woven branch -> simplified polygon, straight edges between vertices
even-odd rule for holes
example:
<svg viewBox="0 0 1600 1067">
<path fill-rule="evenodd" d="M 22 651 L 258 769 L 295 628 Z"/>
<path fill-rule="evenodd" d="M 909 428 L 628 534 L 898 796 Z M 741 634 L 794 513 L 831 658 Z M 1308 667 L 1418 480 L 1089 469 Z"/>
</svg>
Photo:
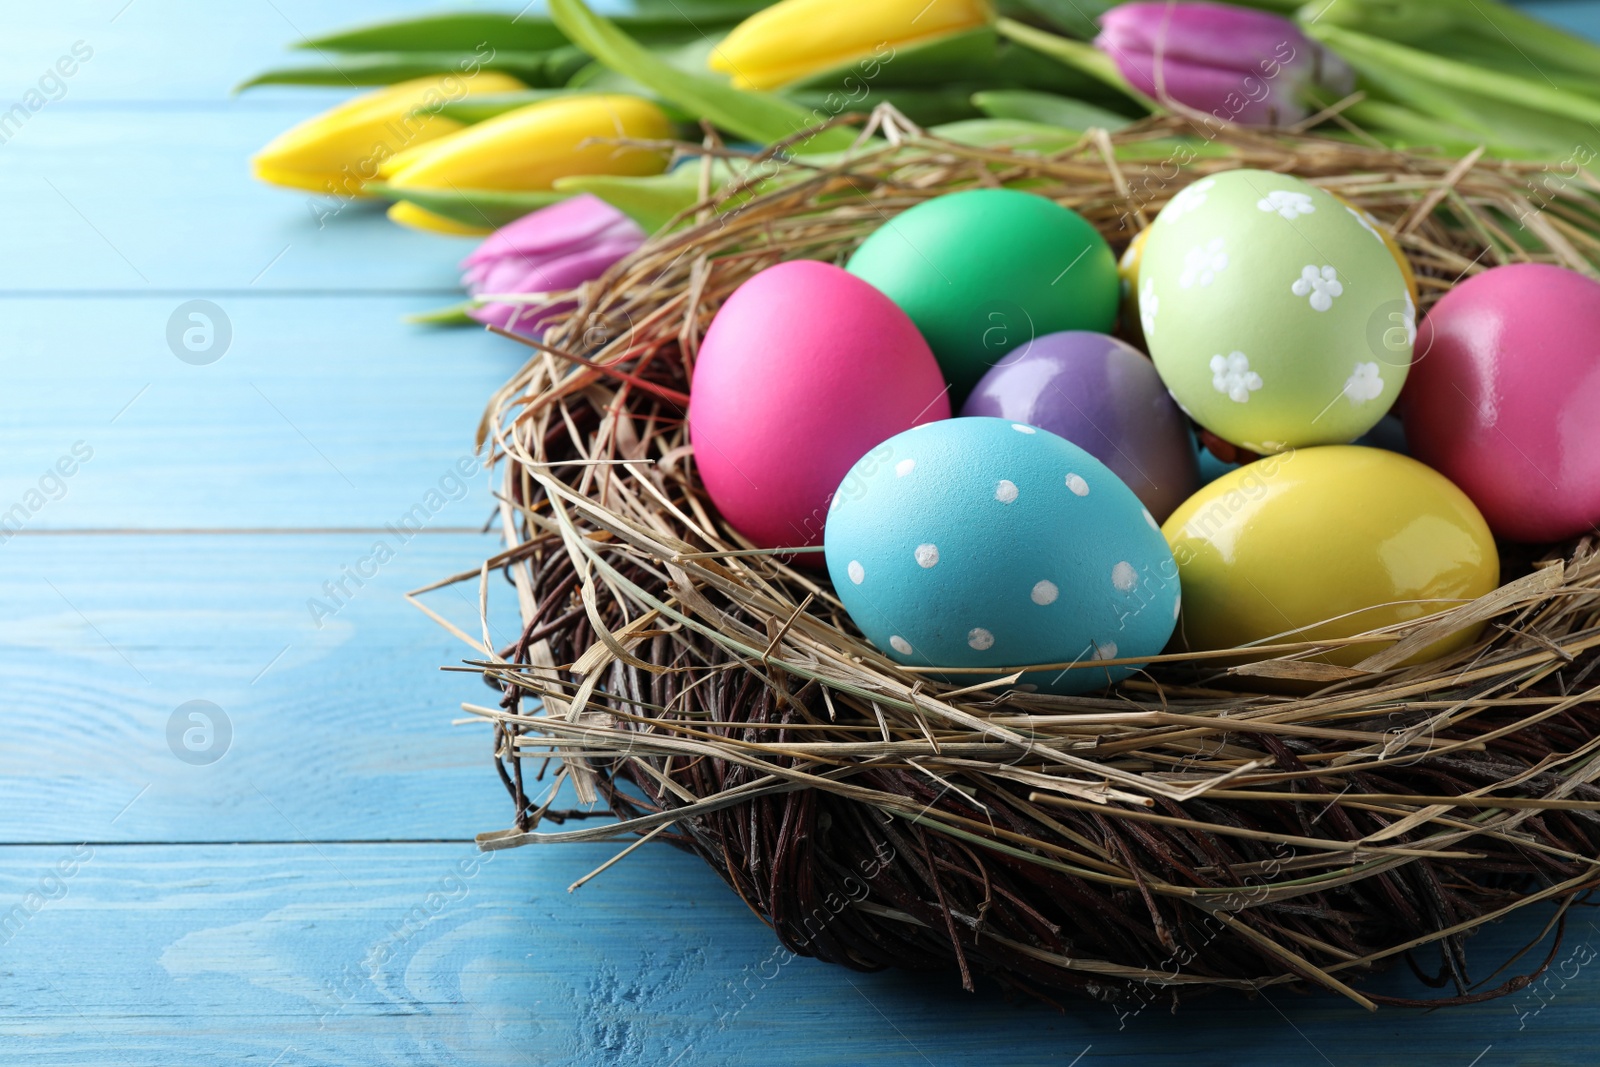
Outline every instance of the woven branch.
<svg viewBox="0 0 1600 1067">
<path fill-rule="evenodd" d="M 503 697 L 498 707 L 468 707 L 495 724 L 496 765 L 515 802 L 514 828 L 480 837 L 483 846 L 659 837 L 699 853 L 793 951 L 857 968 L 954 968 L 969 989 L 979 973 L 1047 1001 L 1070 991 L 1134 1006 L 1211 989 L 1310 983 L 1363 1003 L 1422 1003 L 1361 991 L 1372 973 L 1428 947 L 1454 994 L 1427 1004 L 1472 1002 L 1525 987 L 1529 974 L 1484 989 L 1470 978 L 1462 945 L 1473 928 L 1540 900 L 1566 907 L 1600 880 L 1600 557 L 1592 538 L 1539 552 L 1507 550 L 1502 590 L 1428 619 L 1333 643 L 1285 639 L 1253 650 L 1256 663 L 1212 654 L 1165 655 L 1103 697 L 1020 694 L 980 672 L 959 689 L 883 657 L 853 628 L 827 582 L 783 552 L 755 549 L 721 521 L 697 480 L 683 418 L 696 347 L 719 304 L 750 275 L 785 258 L 840 260 L 887 218 L 930 197 L 961 188 L 1017 184 L 1081 212 L 1119 248 L 1188 180 L 1246 165 L 1298 174 L 1364 208 L 1397 231 L 1429 305 L 1463 277 L 1499 263 L 1533 259 L 1595 273 L 1600 196 L 1586 184 L 1551 188 L 1535 165 L 1394 151 L 1351 140 L 1224 131 L 1185 156 L 1172 138 L 1198 132 L 1180 119 L 1153 120 L 1046 155 L 940 142 L 880 109 L 859 152 L 829 167 L 762 159 L 575 298 L 578 304 L 494 397 L 479 434 L 505 473 L 500 513 L 508 548 L 460 582 L 503 570 L 521 603 L 522 634 L 505 649 L 456 631 L 479 651 L 470 662 Z M 529 761 L 620 819 L 551 832 L 572 814 L 535 802 Z M 1488 619 L 1482 639 L 1454 654 L 1420 666 L 1396 667 L 1411 650 Z M 1357 669 L 1331 666 L 1318 653 L 1362 643 L 1374 653 Z"/>
</svg>

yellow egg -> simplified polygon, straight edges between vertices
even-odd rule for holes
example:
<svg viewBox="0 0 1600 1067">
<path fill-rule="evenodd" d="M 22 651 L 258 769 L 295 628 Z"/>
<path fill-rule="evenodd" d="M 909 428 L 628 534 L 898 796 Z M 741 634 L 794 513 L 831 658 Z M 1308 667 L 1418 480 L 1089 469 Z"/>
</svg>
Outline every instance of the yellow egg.
<svg viewBox="0 0 1600 1067">
<path fill-rule="evenodd" d="M 1439 473 L 1408 457 L 1377 449 L 1343 445 L 1306 448 L 1265 458 L 1208 484 L 1178 508 L 1162 527 L 1179 565 L 1182 598 L 1178 646 L 1198 650 L 1354 636 L 1376 628 L 1417 619 L 1489 593 L 1499 584 L 1498 554 L 1486 521 L 1464 493 Z M 1363 642 L 1324 655 L 1324 661 L 1352 666 L 1387 645 Z M 1479 627 L 1446 638 L 1409 661 L 1417 663 L 1471 643 Z"/>
<path fill-rule="evenodd" d="M 1127 334 L 1136 338 L 1142 337 L 1138 298 L 1138 279 L 1143 250 L 1149 232 L 1147 228 L 1138 232 L 1130 241 L 1118 262 L 1118 270 L 1121 298 L 1121 321 Z"/>
</svg>

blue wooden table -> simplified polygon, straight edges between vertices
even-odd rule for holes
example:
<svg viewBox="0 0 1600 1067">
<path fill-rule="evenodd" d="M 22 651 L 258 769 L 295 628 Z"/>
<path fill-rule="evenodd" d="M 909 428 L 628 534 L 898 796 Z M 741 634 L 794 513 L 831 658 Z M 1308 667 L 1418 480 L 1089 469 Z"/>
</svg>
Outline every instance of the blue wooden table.
<svg viewBox="0 0 1600 1067">
<path fill-rule="evenodd" d="M 909 1064 L 1472 1065 L 1600 1063 L 1600 932 L 1581 914 L 1543 984 L 1479 1009 L 1368 1014 L 1328 996 L 1283 994 L 1129 1013 L 1082 1003 L 1063 1013 L 960 990 L 951 975 L 857 974 L 783 954 L 766 928 L 696 859 L 651 845 L 575 893 L 566 888 L 612 855 L 615 845 L 478 854 L 472 835 L 506 825 L 510 806 L 490 768 L 484 727 L 452 724 L 457 704 L 487 696 L 472 676 L 439 672 L 467 650 L 401 598 L 405 591 L 471 566 L 491 552 L 487 476 L 452 480 L 487 396 L 521 361 L 519 349 L 484 333 L 409 328 L 399 316 L 450 302 L 464 243 L 400 230 L 363 205 L 321 221 L 305 197 L 251 183 L 244 158 L 279 130 L 340 94 L 272 89 L 231 98 L 229 87 L 302 36 L 436 2 L 273 0 L 62 0 L 9 7 L 0 46 L 0 113 L 38 88 L 46 102 L 0 135 L 0 511 L 13 520 L 0 531 L 0 1056 L 4 1064 L 830 1064 L 878 1061 Z M 215 304 L 212 357 L 180 359 L 168 337 L 196 299 Z M 1489 929 L 1472 945 L 1480 976 L 1540 928 L 1535 916 Z M 1600 30 L 1600 2 L 1529 5 L 1566 24 Z M 476 632 L 477 605 L 466 591 L 430 595 L 432 609 Z M 387 528 L 416 504 L 442 498 L 422 531 L 401 541 Z M 344 576 L 382 538 L 395 556 L 357 586 Z M 490 605 L 497 640 L 516 625 L 512 604 Z M 46 73 L 74 49 L 89 56 L 59 83 Z"/>
</svg>

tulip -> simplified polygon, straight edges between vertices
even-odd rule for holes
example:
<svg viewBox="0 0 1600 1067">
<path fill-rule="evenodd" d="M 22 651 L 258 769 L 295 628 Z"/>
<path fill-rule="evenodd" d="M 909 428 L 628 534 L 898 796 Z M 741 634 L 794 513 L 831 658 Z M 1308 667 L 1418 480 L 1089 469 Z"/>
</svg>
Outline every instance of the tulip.
<svg viewBox="0 0 1600 1067">
<path fill-rule="evenodd" d="M 1101 16 L 1101 31 L 1094 44 L 1111 59 L 1133 88 L 1161 102 L 1172 102 L 1232 122 L 1253 126 L 1287 126 L 1301 121 L 1311 113 L 1307 105 L 1318 88 L 1334 99 L 1350 93 L 1355 77 L 1343 60 L 1308 38 L 1292 21 L 1272 13 L 1209 2 L 1135 2 L 1117 6 Z"/>
<path fill-rule="evenodd" d="M 535 212 L 497 230 L 460 264 L 464 271 L 463 284 L 472 295 L 550 293 L 568 290 L 597 277 L 644 242 L 646 235 L 630 218 L 593 195 L 583 194 Z M 546 320 L 575 306 L 569 301 L 558 303 L 483 303 L 466 312 L 480 322 L 538 337 Z"/>
<path fill-rule="evenodd" d="M 362 95 L 282 132 L 251 159 L 254 176 L 273 184 L 346 197 L 362 195 L 362 184 L 376 177 L 383 162 L 398 153 L 438 139 L 463 128 L 462 124 L 439 113 L 445 105 L 473 94 L 510 92 L 524 88 L 518 80 L 502 74 L 483 71 L 473 76 L 445 75 L 414 79 Z"/>
<path fill-rule="evenodd" d="M 443 228 L 430 223 L 441 217 L 404 202 L 408 191 L 454 193 L 473 190 L 545 192 L 563 177 L 601 174 L 635 176 L 656 174 L 665 169 L 669 154 L 663 150 L 605 142 L 617 139 L 664 140 L 673 136 L 673 125 L 659 106 L 637 97 L 621 95 L 576 95 L 537 102 L 499 115 L 397 157 L 382 169 L 386 194 L 401 200 L 389 214 L 395 221 L 428 229 Z M 464 232 L 460 224 L 452 222 L 446 232 Z"/>
<path fill-rule="evenodd" d="M 741 22 L 712 52 L 708 63 L 715 70 L 730 75 L 735 88 L 767 90 L 822 72 L 870 58 L 887 64 L 895 49 L 923 44 L 990 24 L 995 16 L 987 0 L 790 0 L 783 0 Z"/>
</svg>

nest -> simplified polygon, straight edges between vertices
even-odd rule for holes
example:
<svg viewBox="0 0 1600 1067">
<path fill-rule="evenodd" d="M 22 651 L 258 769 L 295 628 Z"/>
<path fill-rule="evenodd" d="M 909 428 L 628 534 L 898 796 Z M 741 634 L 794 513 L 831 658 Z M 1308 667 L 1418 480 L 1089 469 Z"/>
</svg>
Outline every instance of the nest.
<svg viewBox="0 0 1600 1067">
<path fill-rule="evenodd" d="M 700 854 L 791 951 L 855 968 L 951 969 L 969 989 L 979 974 L 1047 1001 L 1069 993 L 1139 1004 L 1222 988 L 1324 987 L 1362 1004 L 1463 1003 L 1522 989 L 1555 955 L 1530 954 L 1519 978 L 1473 980 L 1463 946 L 1473 929 L 1537 902 L 1553 902 L 1551 926 L 1600 879 L 1600 555 L 1593 541 L 1506 551 L 1501 590 L 1423 621 L 1361 636 L 1374 654 L 1353 670 L 1317 658 L 1332 646 L 1288 639 L 1250 665 L 1215 654 L 1165 654 L 1106 695 L 1076 698 L 1011 692 L 995 677 L 959 689 L 887 659 L 854 629 L 825 579 L 784 552 L 754 549 L 721 520 L 698 483 L 684 423 L 696 347 L 719 304 L 750 275 L 785 258 L 840 260 L 889 217 L 934 195 L 975 186 L 1019 185 L 1079 211 L 1119 249 L 1190 179 L 1244 165 L 1294 173 L 1341 195 L 1391 226 L 1415 267 L 1425 308 L 1459 279 L 1496 263 L 1535 259 L 1594 273 L 1597 190 L 1534 165 L 1396 151 L 1361 139 L 1206 130 L 1179 118 L 1156 119 L 1048 152 L 981 148 L 935 139 L 880 109 L 855 153 L 823 167 L 767 154 L 600 280 L 569 296 L 578 302 L 494 398 L 479 433 L 505 474 L 499 508 L 507 548 L 461 580 L 486 585 L 496 569 L 514 586 L 524 628 L 509 648 L 478 641 L 471 665 L 504 699 L 469 711 L 494 723 L 496 767 L 514 802 L 514 828 L 480 837 L 484 848 L 567 841 L 663 839 Z M 1442 993 L 1422 1002 L 1373 993 L 1373 975 L 1402 958 Z M 1420 667 L 1397 665 L 1444 634 L 1483 625 L 1476 644 Z M 552 830 L 602 803 L 617 820 Z M 564 781 L 588 810 L 553 809 Z M 712 141 L 681 151 L 732 156 Z"/>
</svg>

